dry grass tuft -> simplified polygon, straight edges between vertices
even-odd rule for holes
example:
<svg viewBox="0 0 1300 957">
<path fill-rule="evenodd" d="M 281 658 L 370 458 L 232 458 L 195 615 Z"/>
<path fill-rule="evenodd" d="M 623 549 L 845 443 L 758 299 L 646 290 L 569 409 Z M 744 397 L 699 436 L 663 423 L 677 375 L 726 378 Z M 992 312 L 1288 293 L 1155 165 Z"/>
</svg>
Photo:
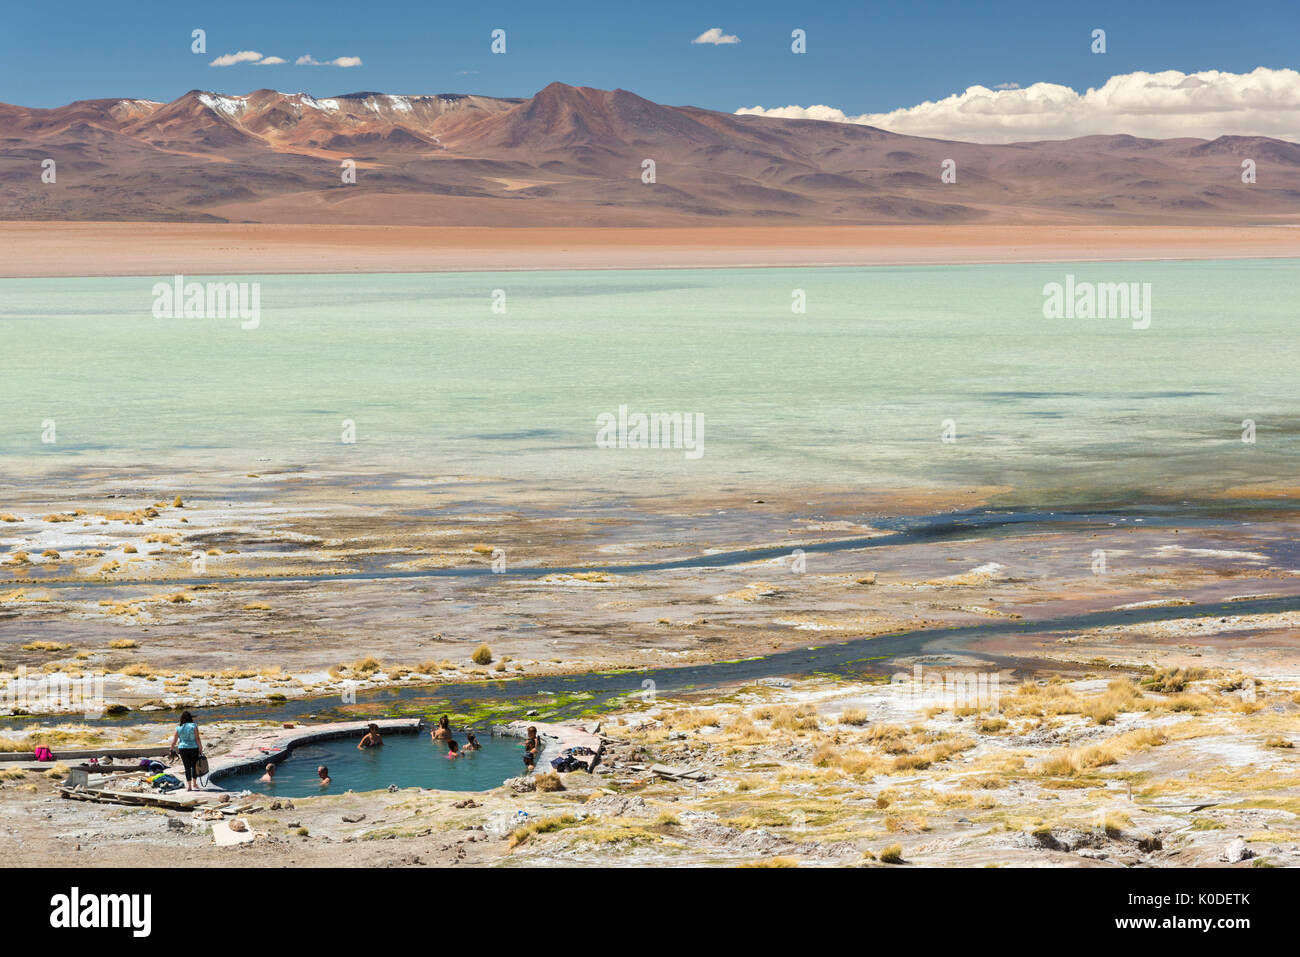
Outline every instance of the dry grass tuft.
<svg viewBox="0 0 1300 957">
<path fill-rule="evenodd" d="M 512 849 L 524 843 L 537 834 L 547 833 L 571 827 L 577 826 L 580 822 L 576 816 L 572 814 L 563 815 L 537 820 L 514 830 L 511 834 L 509 840 L 509 847 Z"/>
<path fill-rule="evenodd" d="M 563 782 L 558 773 L 552 772 L 545 772 L 534 776 L 536 790 L 540 792 L 555 792 L 565 790 Z"/>
<path fill-rule="evenodd" d="M 1141 685 L 1146 689 L 1161 693 L 1176 693 L 1184 691 L 1189 683 L 1202 677 L 1204 673 L 1202 669 L 1180 668 L 1161 669 L 1141 681 Z"/>
<path fill-rule="evenodd" d="M 68 646 L 56 642 L 41 640 L 37 640 L 28 643 L 21 646 L 22 650 L 34 652 L 57 652 L 66 650 Z"/>
<path fill-rule="evenodd" d="M 897 864 L 904 863 L 901 844 L 896 843 L 889 846 L 882 850 L 879 855 L 879 859 L 882 863 Z"/>
</svg>

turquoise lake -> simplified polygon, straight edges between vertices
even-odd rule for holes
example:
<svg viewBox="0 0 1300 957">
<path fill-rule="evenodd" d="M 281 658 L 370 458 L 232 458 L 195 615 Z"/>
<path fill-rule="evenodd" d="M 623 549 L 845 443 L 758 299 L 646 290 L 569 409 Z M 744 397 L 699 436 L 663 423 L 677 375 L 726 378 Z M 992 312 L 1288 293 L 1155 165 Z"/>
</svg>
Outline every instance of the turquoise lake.
<svg viewBox="0 0 1300 957">
<path fill-rule="evenodd" d="M 829 485 L 883 489 L 1006 484 L 1023 503 L 1190 496 L 1260 480 L 1291 481 L 1300 471 L 1296 259 L 928 267 L 665 270 L 186 278 L 260 283 L 260 324 L 245 330 L 237 318 L 155 318 L 153 286 L 172 277 L 0 280 L 1 454 L 14 474 L 90 466 L 118 467 L 387 469 L 415 477 L 458 475 L 521 478 L 557 492 Z M 1077 281 L 1151 283 L 1152 323 L 1139 331 L 1126 319 L 1044 319 L 1044 284 Z M 703 416 L 703 456 L 691 460 L 679 449 L 607 449 L 596 447 L 597 417 L 623 405 L 635 412 L 681 412 Z M 806 294 L 806 313 L 791 312 L 795 289 Z M 492 311 L 494 289 L 505 291 L 505 313 Z M 1241 441 L 1246 419 L 1255 422 L 1255 443 Z M 56 441 L 41 442 L 51 420 Z M 940 441 L 946 421 L 956 441 Z M 343 441 L 350 420 L 357 441 Z"/>
</svg>

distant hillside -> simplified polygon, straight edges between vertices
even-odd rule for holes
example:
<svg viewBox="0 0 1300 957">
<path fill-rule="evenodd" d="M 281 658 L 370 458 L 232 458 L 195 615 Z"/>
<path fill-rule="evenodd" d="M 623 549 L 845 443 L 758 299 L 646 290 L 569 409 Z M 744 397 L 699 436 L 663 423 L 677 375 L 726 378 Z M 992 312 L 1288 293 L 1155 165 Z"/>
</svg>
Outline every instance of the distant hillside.
<svg viewBox="0 0 1300 957">
<path fill-rule="evenodd" d="M 606 91 L 554 83 L 527 100 L 454 94 L 403 96 L 364 92 L 322 99 L 261 89 L 242 97 L 193 90 L 169 104 L 140 100 L 89 100 L 45 110 L 0 104 L 0 220 L 128 220 L 465 225 L 643 225 L 827 223 L 931 223 L 1224 224 L 1294 222 L 1300 215 L 1300 145 L 1262 137 L 1153 140 L 1124 136 L 1091 136 L 1069 141 L 982 145 L 910 137 L 860 125 L 746 116 L 657 104 L 624 90 Z M 41 163 L 48 157 L 57 162 L 57 183 L 41 182 Z M 341 183 L 340 162 L 356 161 L 357 183 Z M 1244 159 L 1257 163 L 1257 184 L 1241 183 Z M 940 182 L 941 163 L 956 163 L 956 183 Z M 642 162 L 655 162 L 656 182 L 642 183 Z"/>
</svg>

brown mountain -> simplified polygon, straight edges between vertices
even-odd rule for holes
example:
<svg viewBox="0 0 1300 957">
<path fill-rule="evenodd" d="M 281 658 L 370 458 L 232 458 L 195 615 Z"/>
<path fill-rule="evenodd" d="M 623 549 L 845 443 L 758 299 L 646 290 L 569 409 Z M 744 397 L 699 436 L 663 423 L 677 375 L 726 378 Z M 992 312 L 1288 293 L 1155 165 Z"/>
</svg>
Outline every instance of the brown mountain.
<svg viewBox="0 0 1300 957">
<path fill-rule="evenodd" d="M 1154 140 L 1123 135 L 1001 145 L 979 145 L 900 135 L 866 126 L 745 116 L 657 104 L 624 90 L 606 91 L 554 83 L 527 100 L 460 95 L 398 96 L 365 92 L 321 99 L 260 89 L 243 97 L 192 91 L 170 103 L 135 100 L 88 100 L 49 110 L 0 104 L 0 220 L 130 220 L 463 225 L 634 225 L 959 222 L 1240 224 L 1294 221 L 1300 213 L 1300 145 L 1262 137 Z M 57 162 L 57 183 L 42 183 L 41 164 L 48 157 Z M 340 164 L 350 158 L 358 168 L 354 186 L 341 182 Z M 1257 184 L 1240 181 L 1244 159 L 1257 163 Z M 955 161 L 957 183 L 941 183 L 941 163 Z M 656 183 L 642 183 L 645 159 L 655 162 Z"/>
</svg>

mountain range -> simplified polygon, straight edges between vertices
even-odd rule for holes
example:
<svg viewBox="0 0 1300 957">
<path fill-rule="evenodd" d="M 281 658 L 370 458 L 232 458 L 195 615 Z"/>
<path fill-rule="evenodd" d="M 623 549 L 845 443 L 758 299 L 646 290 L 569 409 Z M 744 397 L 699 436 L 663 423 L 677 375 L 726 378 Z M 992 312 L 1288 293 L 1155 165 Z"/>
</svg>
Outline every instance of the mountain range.
<svg viewBox="0 0 1300 957">
<path fill-rule="evenodd" d="M 1120 135 L 987 146 L 903 135 L 863 125 L 730 114 L 697 108 L 660 105 L 623 89 L 610 91 L 553 83 L 528 99 L 452 94 L 405 96 L 366 92 L 324 98 L 262 90 L 239 96 L 193 90 L 169 103 L 127 99 L 84 100 L 48 110 L 0 104 L 0 220 L 57 220 L 538 226 L 874 223 L 1242 224 L 1290 223 L 1300 216 L 1300 145 L 1265 137 L 1147 139 Z M 54 159 L 55 182 L 41 180 L 45 160 Z M 1253 161 L 1257 182 L 1242 182 L 1245 160 Z M 346 160 L 355 162 L 355 184 L 343 181 Z M 654 182 L 642 181 L 646 159 L 654 161 Z M 955 183 L 940 179 L 946 161 L 951 159 Z"/>
</svg>

